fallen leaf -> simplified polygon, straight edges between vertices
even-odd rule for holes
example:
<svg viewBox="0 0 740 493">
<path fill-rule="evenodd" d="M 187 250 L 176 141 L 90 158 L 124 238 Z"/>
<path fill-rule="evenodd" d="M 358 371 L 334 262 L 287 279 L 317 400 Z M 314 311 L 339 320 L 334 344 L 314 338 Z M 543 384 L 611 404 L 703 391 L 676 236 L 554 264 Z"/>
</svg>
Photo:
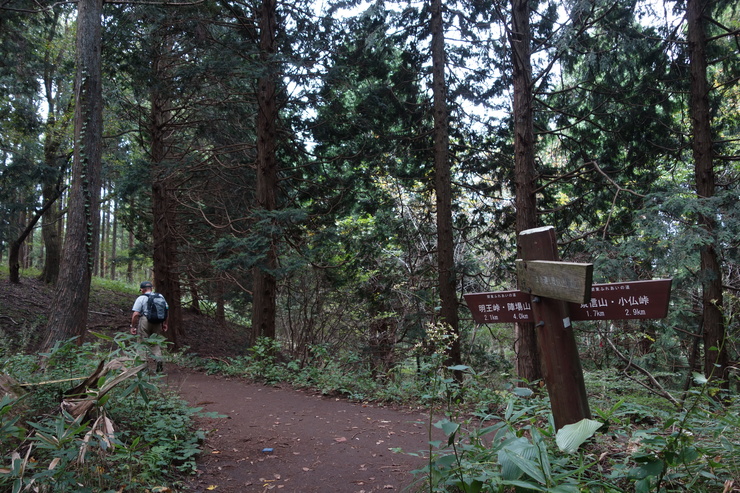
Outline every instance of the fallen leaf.
<svg viewBox="0 0 740 493">
<path fill-rule="evenodd" d="M 206 488 L 206 489 L 210 491 L 217 489 L 219 487 L 216 485 L 211 485 Z"/>
</svg>

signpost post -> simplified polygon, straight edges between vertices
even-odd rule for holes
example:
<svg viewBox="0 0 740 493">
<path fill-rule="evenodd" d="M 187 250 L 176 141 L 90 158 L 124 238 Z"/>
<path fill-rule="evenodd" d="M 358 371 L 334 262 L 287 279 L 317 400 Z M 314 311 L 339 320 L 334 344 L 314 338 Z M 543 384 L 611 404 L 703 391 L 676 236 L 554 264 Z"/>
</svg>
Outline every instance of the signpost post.
<svg viewBox="0 0 740 493">
<path fill-rule="evenodd" d="M 611 320 L 664 318 L 667 314 L 671 280 L 657 280 L 599 284 L 592 284 L 592 264 L 581 264 L 558 261 L 557 247 L 554 227 L 544 227 L 520 232 L 521 260 L 517 260 L 517 273 L 522 290 L 464 294 L 465 299 L 476 323 L 502 323 L 535 322 L 539 351 L 556 427 L 560 427 L 591 417 L 580 362 L 571 323 L 575 320 Z"/>
</svg>

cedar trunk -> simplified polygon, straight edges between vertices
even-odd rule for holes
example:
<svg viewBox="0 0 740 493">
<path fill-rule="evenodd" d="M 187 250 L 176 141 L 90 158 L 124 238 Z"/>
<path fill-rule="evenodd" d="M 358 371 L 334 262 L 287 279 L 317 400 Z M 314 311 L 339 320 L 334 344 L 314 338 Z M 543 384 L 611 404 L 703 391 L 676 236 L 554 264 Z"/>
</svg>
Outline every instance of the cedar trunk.
<svg viewBox="0 0 740 493">
<path fill-rule="evenodd" d="M 515 191 L 516 225 L 518 258 L 522 258 L 520 232 L 537 227 L 536 202 L 535 145 L 533 126 L 533 99 L 530 43 L 531 35 L 529 2 L 525 0 L 512 0 L 512 29 L 509 37 L 513 69 L 513 102 L 515 169 L 514 175 Z M 543 375 L 536 332 L 533 323 L 517 323 L 515 348 L 518 377 L 525 382 L 532 382 L 542 379 Z"/>
<path fill-rule="evenodd" d="M 276 85 L 273 57 L 275 52 L 276 20 L 276 0 L 264 0 L 261 6 L 259 20 L 261 57 L 264 65 L 264 73 L 258 80 L 257 152 L 256 209 L 265 212 L 266 217 L 276 209 L 276 192 L 278 184 L 276 145 L 277 116 Z M 270 228 L 271 231 L 261 233 L 267 236 L 268 243 L 265 248 L 263 260 L 253 268 L 253 308 L 252 325 L 254 337 L 275 337 L 277 284 L 275 274 L 277 266 L 277 239 L 274 235 L 275 228 Z"/>
<path fill-rule="evenodd" d="M 451 186 L 451 169 L 449 161 L 449 124 L 445 75 L 445 51 L 444 30 L 441 0 L 433 0 L 431 8 L 432 52 L 433 72 L 433 115 L 434 121 L 433 146 L 435 171 L 436 216 L 437 226 L 437 256 L 439 291 L 441 304 L 440 321 L 444 324 L 452 338 L 448 353 L 447 364 L 458 366 L 461 362 L 461 344 L 459 330 L 458 301 L 456 290 L 456 277 L 454 261 L 454 241 L 452 217 Z M 458 371 L 457 378 L 463 377 Z"/>
<path fill-rule="evenodd" d="M 41 278 L 42 282 L 49 284 L 55 284 L 59 275 L 59 268 L 61 259 L 62 243 L 57 222 L 61 220 L 61 205 L 55 200 L 60 196 L 59 187 L 60 177 L 62 170 L 58 163 L 58 156 L 61 145 L 61 131 L 57 129 L 57 123 L 54 115 L 55 109 L 55 102 L 52 96 L 48 94 L 47 101 L 49 111 L 45 128 L 44 153 L 44 160 L 46 171 L 42 176 L 42 195 L 44 203 L 54 201 L 47 211 L 43 214 L 41 227 L 44 246 L 45 258 Z"/>
<path fill-rule="evenodd" d="M 49 284 L 53 284 L 57 281 L 59 274 L 62 245 L 61 237 L 58 231 L 57 222 L 61 220 L 61 208 L 58 202 L 55 201 L 42 217 L 42 224 L 41 228 L 44 245 L 45 258 L 41 278 L 42 282 Z M 44 185 L 42 192 L 44 201 L 47 202 L 53 197 L 59 193 L 54 186 Z"/>
<path fill-rule="evenodd" d="M 709 15 L 709 2 L 705 0 L 688 0 L 687 5 L 688 38 L 690 67 L 690 111 L 692 126 L 692 148 L 695 165 L 696 192 L 700 200 L 712 198 L 715 194 L 715 178 L 709 97 L 709 86 L 707 80 L 707 71 L 706 36 L 704 24 L 704 15 Z M 706 375 L 727 380 L 728 359 L 725 341 L 725 325 L 723 315 L 723 302 L 722 273 L 717 251 L 716 228 L 716 220 L 712 215 L 699 214 L 698 224 L 706 232 L 706 236 L 712 239 L 700 247 L 700 260 L 701 264 L 703 329 L 705 350 L 704 370 Z"/>
<path fill-rule="evenodd" d="M 98 244 L 99 214 L 99 199 L 101 179 L 102 126 L 101 29 L 103 0 L 79 0 L 78 5 L 77 38 L 76 43 L 77 72 L 75 81 L 74 154 L 68 218 L 60 271 L 51 308 L 47 336 L 44 346 L 48 350 L 58 341 L 67 339 L 73 336 L 84 336 L 87 324 L 90 286 L 95 252 Z"/>
<path fill-rule="evenodd" d="M 168 180 L 164 178 L 159 178 L 154 181 L 152 188 L 153 236 L 153 252 L 154 282 L 157 291 L 163 295 L 169 304 L 168 325 L 169 329 L 165 334 L 168 339 L 177 348 L 179 344 L 179 338 L 183 335 L 182 328 L 182 312 L 176 240 L 174 236 L 176 217 L 175 202 L 168 187 Z"/>
<path fill-rule="evenodd" d="M 155 88 L 151 93 L 151 119 L 150 123 L 151 143 L 152 214 L 153 222 L 152 227 L 154 282 L 156 290 L 164 296 L 169 305 L 168 324 L 169 329 L 165 334 L 169 341 L 177 348 L 182 334 L 182 314 L 176 237 L 176 201 L 170 183 L 172 179 L 167 167 L 170 150 L 168 135 L 172 132 L 168 125 L 171 120 L 170 102 L 167 96 Z M 167 58 L 164 52 L 169 49 L 169 44 L 164 37 L 156 46 L 152 61 L 154 80 L 164 80 L 167 76 Z"/>
</svg>

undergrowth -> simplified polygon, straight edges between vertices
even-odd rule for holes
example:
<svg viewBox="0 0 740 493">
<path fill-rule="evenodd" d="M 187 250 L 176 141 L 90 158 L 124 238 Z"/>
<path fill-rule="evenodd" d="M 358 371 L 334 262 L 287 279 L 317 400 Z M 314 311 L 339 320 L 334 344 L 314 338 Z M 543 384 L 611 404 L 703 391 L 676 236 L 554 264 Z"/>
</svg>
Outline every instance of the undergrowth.
<svg viewBox="0 0 740 493">
<path fill-rule="evenodd" d="M 195 471 L 195 461 L 204 435 L 194 427 L 193 418 L 199 412 L 159 384 L 159 377 L 148 372 L 142 358 L 146 344 L 161 344 L 163 340 L 151 339 L 142 345 L 132 336 L 122 333 L 113 338 L 98 334 L 100 341 L 79 346 L 71 340 L 57 345 L 49 352 L 38 356 L 3 354 L 0 358 L 0 376 L 4 396 L 0 402 L 0 491 L 114 492 L 171 491 L 185 475 Z M 69 390 L 91 375 L 80 395 L 68 395 Z"/>
</svg>

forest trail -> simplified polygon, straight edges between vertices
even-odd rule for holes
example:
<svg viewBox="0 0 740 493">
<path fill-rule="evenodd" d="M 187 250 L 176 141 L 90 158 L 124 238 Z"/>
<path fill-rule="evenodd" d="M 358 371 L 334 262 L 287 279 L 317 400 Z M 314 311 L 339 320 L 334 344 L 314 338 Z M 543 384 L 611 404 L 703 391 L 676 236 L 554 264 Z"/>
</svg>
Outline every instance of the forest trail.
<svg viewBox="0 0 740 493">
<path fill-rule="evenodd" d="M 416 452 L 428 450 L 429 416 L 418 410 L 397 410 L 373 404 L 355 403 L 288 388 L 270 387 L 243 380 L 212 376 L 199 372 L 168 366 L 166 380 L 190 405 L 227 416 L 219 419 L 198 418 L 198 426 L 208 432 L 203 453 L 198 462 L 198 474 L 188 485 L 196 492 L 260 492 L 274 490 L 305 493 L 320 492 L 338 492 L 415 491 L 413 484 L 416 478 L 409 472 L 424 466 L 426 460 L 403 453 L 394 453 L 389 449 L 400 448 L 405 452 Z M 435 439 L 441 439 L 439 430 L 434 427 Z"/>
</svg>

